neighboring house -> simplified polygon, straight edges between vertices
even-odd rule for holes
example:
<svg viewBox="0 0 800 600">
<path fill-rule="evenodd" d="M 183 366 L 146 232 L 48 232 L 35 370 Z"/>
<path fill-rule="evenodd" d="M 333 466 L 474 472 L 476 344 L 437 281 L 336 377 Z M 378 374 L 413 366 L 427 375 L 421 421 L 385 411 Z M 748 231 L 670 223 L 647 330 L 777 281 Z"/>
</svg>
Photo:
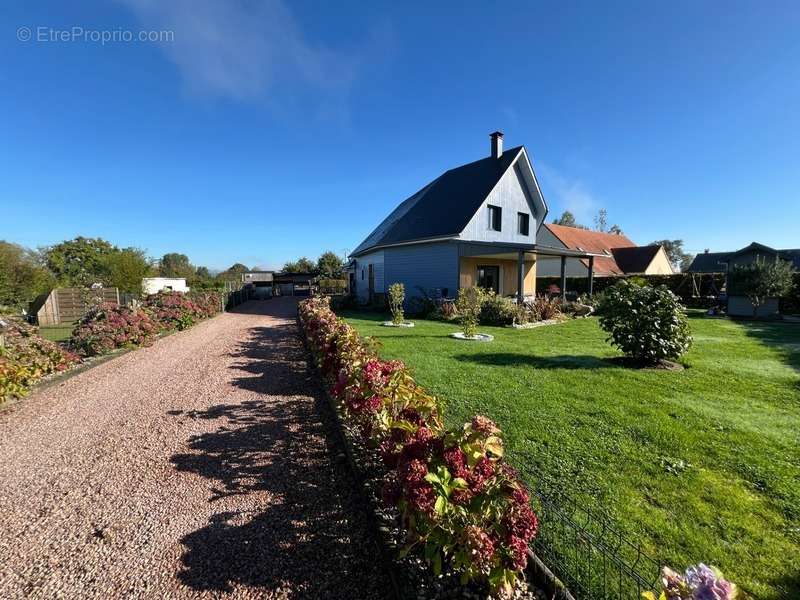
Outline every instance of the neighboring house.
<svg viewBox="0 0 800 600">
<path fill-rule="evenodd" d="M 187 286 L 185 278 L 152 277 L 154 278 L 142 278 L 142 288 L 143 294 L 148 295 L 155 294 L 162 291 L 168 291 L 187 292 L 191 289 Z"/>
<path fill-rule="evenodd" d="M 587 258 L 586 273 L 593 257 L 590 253 L 548 247 L 538 243 L 537 234 L 548 210 L 526 150 L 523 145 L 503 151 L 503 134 L 496 132 L 491 135 L 491 153 L 489 157 L 446 171 L 403 202 L 353 251 L 347 268 L 352 292 L 364 303 L 383 295 L 392 283 L 403 282 L 408 297 L 426 294 L 432 297 L 453 297 L 461 287 L 479 286 L 493 289 L 501 295 L 516 295 L 519 300 L 536 292 L 536 260 L 545 255 Z"/>
<path fill-rule="evenodd" d="M 751 264 L 758 262 L 783 260 L 791 262 L 796 269 L 800 269 L 800 249 L 775 249 L 753 241 L 751 244 L 737 251 L 712 253 L 707 251 L 696 256 L 687 270 L 688 273 L 724 273 L 728 275 L 736 266 Z M 728 306 L 727 313 L 732 316 L 753 316 L 753 305 L 747 297 L 733 293 L 729 293 L 727 298 Z M 758 308 L 758 316 L 764 317 L 779 313 L 779 298 L 772 298 Z M 726 284 L 726 290 L 730 287 Z"/>
<path fill-rule="evenodd" d="M 553 224 L 544 224 L 540 230 L 538 242 L 551 246 L 581 252 L 590 252 L 597 255 L 594 261 L 594 271 L 596 276 L 605 277 L 627 275 L 657 275 L 672 274 L 673 270 L 666 252 L 663 247 L 658 245 L 638 246 L 624 235 L 589 230 Z M 537 277 L 551 277 L 561 275 L 561 258 L 542 258 L 538 264 Z M 566 258 L 566 276 L 571 277 L 583 277 L 587 275 L 588 259 Z"/>
</svg>

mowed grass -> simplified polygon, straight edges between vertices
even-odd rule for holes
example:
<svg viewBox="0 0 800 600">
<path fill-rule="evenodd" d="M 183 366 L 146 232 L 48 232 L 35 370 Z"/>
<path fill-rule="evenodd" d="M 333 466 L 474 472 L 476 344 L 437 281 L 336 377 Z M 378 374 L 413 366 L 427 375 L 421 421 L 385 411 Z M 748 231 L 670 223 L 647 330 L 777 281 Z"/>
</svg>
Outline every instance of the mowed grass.
<svg viewBox="0 0 800 600">
<path fill-rule="evenodd" d="M 70 338 L 74 325 L 72 324 L 68 324 L 66 325 L 61 325 L 41 326 L 39 329 L 39 334 L 44 338 L 56 342 L 65 342 Z"/>
<path fill-rule="evenodd" d="M 718 566 L 755 599 L 800 598 L 800 324 L 735 322 L 692 315 L 693 349 L 684 357 L 685 372 L 622 369 L 606 359 L 619 354 L 607 343 L 596 319 L 575 320 L 531 330 L 480 327 L 496 337 L 492 343 L 471 343 L 448 338 L 458 325 L 417 319 L 415 329 L 394 329 L 378 326 L 385 316 L 365 313 L 343 313 L 361 333 L 381 340 L 383 357 L 404 359 L 420 384 L 446 401 L 446 421 L 456 426 L 478 412 L 496 420 L 504 432 L 510 459 L 530 484 L 538 471 L 560 483 L 565 491 L 589 507 L 602 511 L 655 559 L 678 569 L 700 561 Z M 670 468 L 688 462 L 688 469 Z"/>
</svg>

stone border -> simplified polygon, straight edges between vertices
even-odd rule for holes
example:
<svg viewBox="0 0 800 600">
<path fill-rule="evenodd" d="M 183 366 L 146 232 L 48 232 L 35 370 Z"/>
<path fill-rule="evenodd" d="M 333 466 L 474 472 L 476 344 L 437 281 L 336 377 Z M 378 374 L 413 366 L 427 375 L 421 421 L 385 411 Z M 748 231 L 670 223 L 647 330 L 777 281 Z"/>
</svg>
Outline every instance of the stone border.
<svg viewBox="0 0 800 600">
<path fill-rule="evenodd" d="M 494 340 L 494 336 L 490 335 L 491 334 L 478 333 L 471 337 L 467 337 L 463 332 L 455 332 L 448 335 L 452 338 L 465 341 L 484 342 L 490 342 Z"/>
<path fill-rule="evenodd" d="M 380 324 L 385 327 L 406 328 L 411 328 L 415 327 L 415 323 L 408 321 L 404 321 L 399 324 L 396 324 L 391 321 L 385 321 Z"/>
<path fill-rule="evenodd" d="M 539 327 L 559 324 L 565 322 L 564 320 L 554 319 L 547 319 L 549 320 L 536 321 L 523 324 L 516 324 L 516 323 L 509 325 L 505 327 L 520 330 L 534 329 Z"/>
</svg>

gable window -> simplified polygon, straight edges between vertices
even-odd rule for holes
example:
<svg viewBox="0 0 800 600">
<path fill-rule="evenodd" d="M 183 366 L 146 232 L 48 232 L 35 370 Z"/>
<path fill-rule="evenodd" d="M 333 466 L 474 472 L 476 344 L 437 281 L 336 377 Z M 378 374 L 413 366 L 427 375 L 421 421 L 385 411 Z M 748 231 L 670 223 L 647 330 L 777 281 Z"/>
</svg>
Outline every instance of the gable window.
<svg viewBox="0 0 800 600">
<path fill-rule="evenodd" d="M 488 205 L 489 223 L 489 229 L 496 231 L 501 231 L 502 211 L 501 207 L 492 205 Z"/>
<path fill-rule="evenodd" d="M 520 235 L 527 236 L 529 235 L 529 225 L 530 215 L 526 213 L 518 212 L 518 232 Z"/>
</svg>

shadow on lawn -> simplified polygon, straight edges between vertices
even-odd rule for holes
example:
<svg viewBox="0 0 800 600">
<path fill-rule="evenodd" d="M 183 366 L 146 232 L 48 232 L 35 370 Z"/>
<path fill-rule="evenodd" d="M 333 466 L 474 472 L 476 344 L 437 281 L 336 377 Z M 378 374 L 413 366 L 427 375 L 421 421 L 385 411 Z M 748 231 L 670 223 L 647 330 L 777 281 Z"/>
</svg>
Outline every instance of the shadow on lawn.
<svg viewBox="0 0 800 600">
<path fill-rule="evenodd" d="M 484 365 L 495 366 L 528 366 L 541 369 L 587 369 L 614 368 L 618 366 L 611 362 L 594 356 L 582 355 L 539 356 L 526 354 L 508 353 L 476 353 L 474 354 L 462 354 L 454 356 L 455 359 L 465 362 L 472 362 Z"/>
<path fill-rule="evenodd" d="M 212 406 L 205 410 L 182 413 L 180 418 L 218 421 L 217 430 L 189 438 L 190 452 L 172 455 L 171 460 L 177 470 L 195 473 L 211 481 L 209 502 L 219 507 L 207 525 L 180 540 L 185 547 L 178 579 L 189 588 L 219 593 L 231 591 L 235 584 L 260 588 L 259 593 L 308 597 L 385 597 L 387 586 L 374 559 L 373 542 L 359 513 L 355 510 L 354 483 L 344 464 L 332 458 L 340 451 L 332 445 L 332 415 L 314 375 L 309 369 L 293 323 L 250 329 L 250 337 L 231 355 L 238 360 L 230 367 L 237 375 L 232 385 L 257 394 L 245 394 L 248 400 Z"/>
<path fill-rule="evenodd" d="M 785 363 L 800 374 L 800 324 L 783 322 L 753 321 L 739 320 L 735 323 L 740 326 L 747 336 L 757 340 L 766 346 L 776 351 Z M 797 386 L 800 387 L 799 380 Z"/>
</svg>

